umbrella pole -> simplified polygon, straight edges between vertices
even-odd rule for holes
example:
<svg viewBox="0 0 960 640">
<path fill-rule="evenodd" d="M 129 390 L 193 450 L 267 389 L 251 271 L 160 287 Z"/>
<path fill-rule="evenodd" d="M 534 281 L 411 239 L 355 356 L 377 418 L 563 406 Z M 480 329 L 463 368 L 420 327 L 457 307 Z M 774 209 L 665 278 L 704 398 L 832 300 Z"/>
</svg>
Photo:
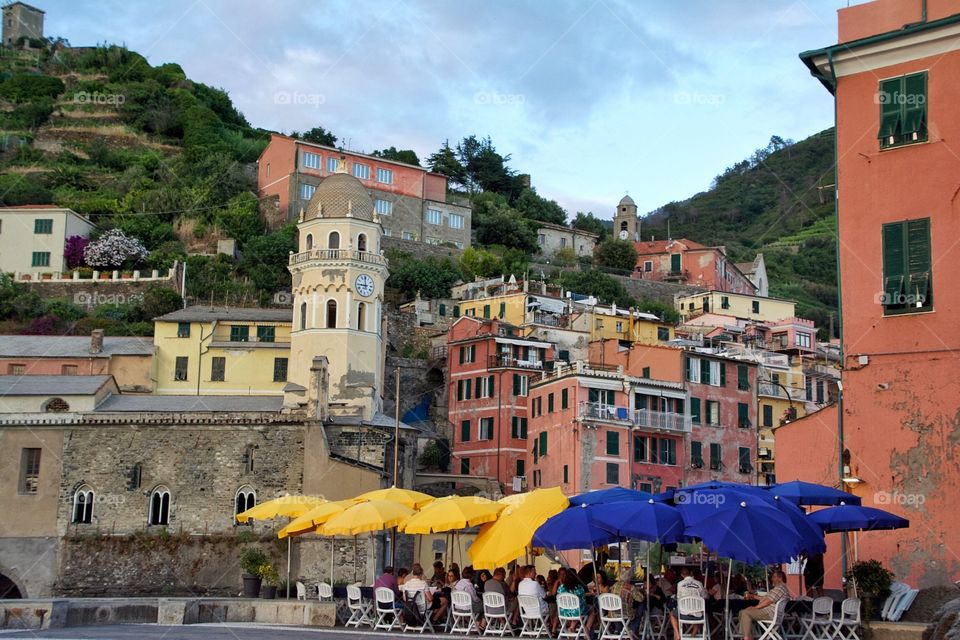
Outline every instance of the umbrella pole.
<svg viewBox="0 0 960 640">
<path fill-rule="evenodd" d="M 288 600 L 290 595 L 291 563 L 291 536 L 288 536 L 287 569 L 286 592 L 286 597 Z"/>
<path fill-rule="evenodd" d="M 396 567 L 396 542 L 397 528 L 393 526 L 391 534 L 391 565 Z"/>
<path fill-rule="evenodd" d="M 334 585 L 334 538 L 331 536 L 330 541 L 331 550 L 330 548 L 330 574 L 329 579 L 331 587 Z"/>
<path fill-rule="evenodd" d="M 354 538 L 355 543 L 354 546 L 354 582 L 358 581 L 357 580 L 357 536 L 355 533 Z"/>
<path fill-rule="evenodd" d="M 727 640 L 729 640 L 730 625 L 729 614 L 729 606 L 730 584 L 732 580 L 732 558 L 729 558 L 729 564 L 728 573 L 726 581 L 725 613 L 724 618 L 725 629 L 724 633 Z"/>
</svg>

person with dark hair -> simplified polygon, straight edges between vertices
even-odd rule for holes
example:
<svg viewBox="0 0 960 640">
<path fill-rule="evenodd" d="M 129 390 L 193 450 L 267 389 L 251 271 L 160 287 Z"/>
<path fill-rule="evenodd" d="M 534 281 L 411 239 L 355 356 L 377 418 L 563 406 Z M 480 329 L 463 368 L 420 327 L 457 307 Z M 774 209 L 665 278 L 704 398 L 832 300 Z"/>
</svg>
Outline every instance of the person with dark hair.
<svg viewBox="0 0 960 640">
<path fill-rule="evenodd" d="M 576 595 L 578 599 L 578 609 L 558 609 L 558 614 L 566 616 L 582 616 L 585 609 L 585 590 L 583 584 L 575 572 L 568 570 L 564 575 L 563 580 L 557 591 L 558 594 L 569 593 Z M 573 629 L 573 624 L 571 621 L 571 632 Z"/>
<path fill-rule="evenodd" d="M 475 576 L 473 568 L 469 566 L 464 568 L 460 578 L 453 587 L 453 591 L 463 591 L 470 595 L 474 613 L 479 614 L 483 613 L 482 601 L 478 595 L 473 582 Z"/>
<path fill-rule="evenodd" d="M 374 589 L 382 587 L 391 589 L 397 597 L 399 594 L 399 586 L 397 578 L 394 574 L 394 568 L 391 566 L 386 566 L 383 571 L 382 575 L 376 579 L 373 585 Z"/>
<path fill-rule="evenodd" d="M 445 575 L 444 564 L 440 561 L 433 562 L 433 574 L 430 579 L 430 581 L 435 587 L 440 588 L 445 584 Z"/>
<path fill-rule="evenodd" d="M 824 594 L 824 574 L 825 574 L 823 554 L 818 554 L 807 557 L 803 572 L 804 586 L 806 590 L 806 595 L 814 597 L 822 597 Z"/>
<path fill-rule="evenodd" d="M 741 634 L 744 640 L 753 640 L 753 621 L 758 620 L 772 620 L 775 615 L 777 605 L 780 601 L 791 597 L 786 584 L 786 575 L 782 570 L 776 569 L 771 574 L 772 587 L 756 604 L 742 610 L 739 617 Z"/>
</svg>

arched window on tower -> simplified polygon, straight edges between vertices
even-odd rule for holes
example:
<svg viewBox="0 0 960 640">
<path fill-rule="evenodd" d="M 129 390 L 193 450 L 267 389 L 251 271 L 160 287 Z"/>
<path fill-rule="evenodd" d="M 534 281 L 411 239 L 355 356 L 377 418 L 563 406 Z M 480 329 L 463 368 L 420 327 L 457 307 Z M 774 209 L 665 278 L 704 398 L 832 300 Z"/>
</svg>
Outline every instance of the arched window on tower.
<svg viewBox="0 0 960 640">
<path fill-rule="evenodd" d="M 326 324 L 327 328 L 336 328 L 337 324 L 337 303 L 333 300 L 329 300 L 326 305 Z"/>
<path fill-rule="evenodd" d="M 357 250 L 361 252 L 367 252 L 367 239 L 366 235 L 362 233 L 358 235 Z"/>
<path fill-rule="evenodd" d="M 150 502 L 149 525 L 169 525 L 170 501 L 170 493 L 168 489 L 162 485 L 157 487 L 151 492 Z"/>
<path fill-rule="evenodd" d="M 248 485 L 243 485 L 237 492 L 235 502 L 235 523 L 240 524 L 236 519 L 236 515 L 253 508 L 256 504 L 256 492 Z M 253 525 L 253 520 L 249 519 L 246 524 Z"/>
<path fill-rule="evenodd" d="M 357 329 L 361 331 L 366 331 L 366 304 L 362 302 L 358 303 L 357 324 Z"/>
<path fill-rule="evenodd" d="M 305 241 L 305 247 L 308 251 L 312 249 L 313 247 L 313 238 L 312 234 L 307 234 Z"/>
<path fill-rule="evenodd" d="M 620 227 L 622 231 L 624 231 L 628 230 L 628 222 L 626 221 L 622 221 Z"/>
<path fill-rule="evenodd" d="M 301 330 L 305 330 L 307 327 L 307 306 L 306 302 L 302 302 L 300 306 L 300 316 L 299 325 Z"/>
<path fill-rule="evenodd" d="M 94 492 L 88 485 L 83 485 L 74 492 L 73 508 L 73 512 L 71 520 L 72 523 L 86 523 L 88 524 L 92 522 L 92 512 L 94 501 Z"/>
<path fill-rule="evenodd" d="M 340 249 L 340 234 L 336 231 L 334 231 L 329 234 L 328 239 L 328 249 Z"/>
</svg>

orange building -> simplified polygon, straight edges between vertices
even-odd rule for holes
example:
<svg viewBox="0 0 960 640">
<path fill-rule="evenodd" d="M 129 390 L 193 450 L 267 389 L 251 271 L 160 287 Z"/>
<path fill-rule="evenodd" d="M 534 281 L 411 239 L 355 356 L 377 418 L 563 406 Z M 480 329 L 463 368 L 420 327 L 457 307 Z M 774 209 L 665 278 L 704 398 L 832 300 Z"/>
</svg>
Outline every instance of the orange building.
<svg viewBox="0 0 960 640">
<path fill-rule="evenodd" d="M 724 247 L 709 247 L 687 239 L 640 241 L 634 243 L 638 256 L 634 277 L 650 280 L 672 282 L 700 287 L 710 290 L 751 295 L 757 295 L 758 288 L 737 264 L 728 259 Z M 755 277 L 766 278 L 765 272 Z"/>
<path fill-rule="evenodd" d="M 834 94 L 836 105 L 838 183 L 838 247 L 842 311 L 842 383 L 837 424 L 827 425 L 815 415 L 778 429 L 778 479 L 822 480 L 817 452 L 831 453 L 837 485 L 842 481 L 869 505 L 885 508 L 911 519 L 911 529 L 863 534 L 858 539 L 859 558 L 884 561 L 901 579 L 920 587 L 949 583 L 960 578 L 960 514 L 955 507 L 960 497 L 958 418 L 960 414 L 960 382 L 955 374 L 960 337 L 956 330 L 960 301 L 960 288 L 950 284 L 960 257 L 960 199 L 956 196 L 960 160 L 955 141 L 960 138 L 960 83 L 960 0 L 880 0 L 839 10 L 839 44 L 800 54 L 814 76 Z"/>
</svg>

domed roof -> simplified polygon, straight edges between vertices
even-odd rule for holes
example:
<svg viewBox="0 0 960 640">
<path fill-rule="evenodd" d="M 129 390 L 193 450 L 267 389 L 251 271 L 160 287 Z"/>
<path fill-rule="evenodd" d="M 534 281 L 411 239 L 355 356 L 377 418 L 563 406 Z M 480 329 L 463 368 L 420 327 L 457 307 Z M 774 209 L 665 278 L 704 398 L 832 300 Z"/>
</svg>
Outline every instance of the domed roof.
<svg viewBox="0 0 960 640">
<path fill-rule="evenodd" d="M 358 179 L 346 173 L 334 173 L 323 180 L 315 190 L 304 213 L 304 221 L 319 217 L 326 218 L 346 218 L 349 212 L 351 217 L 366 220 L 373 220 L 374 204 L 367 190 Z"/>
<path fill-rule="evenodd" d="M 635 206 L 635 203 L 629 195 L 626 195 L 620 200 L 619 205 L 622 206 Z"/>
</svg>

